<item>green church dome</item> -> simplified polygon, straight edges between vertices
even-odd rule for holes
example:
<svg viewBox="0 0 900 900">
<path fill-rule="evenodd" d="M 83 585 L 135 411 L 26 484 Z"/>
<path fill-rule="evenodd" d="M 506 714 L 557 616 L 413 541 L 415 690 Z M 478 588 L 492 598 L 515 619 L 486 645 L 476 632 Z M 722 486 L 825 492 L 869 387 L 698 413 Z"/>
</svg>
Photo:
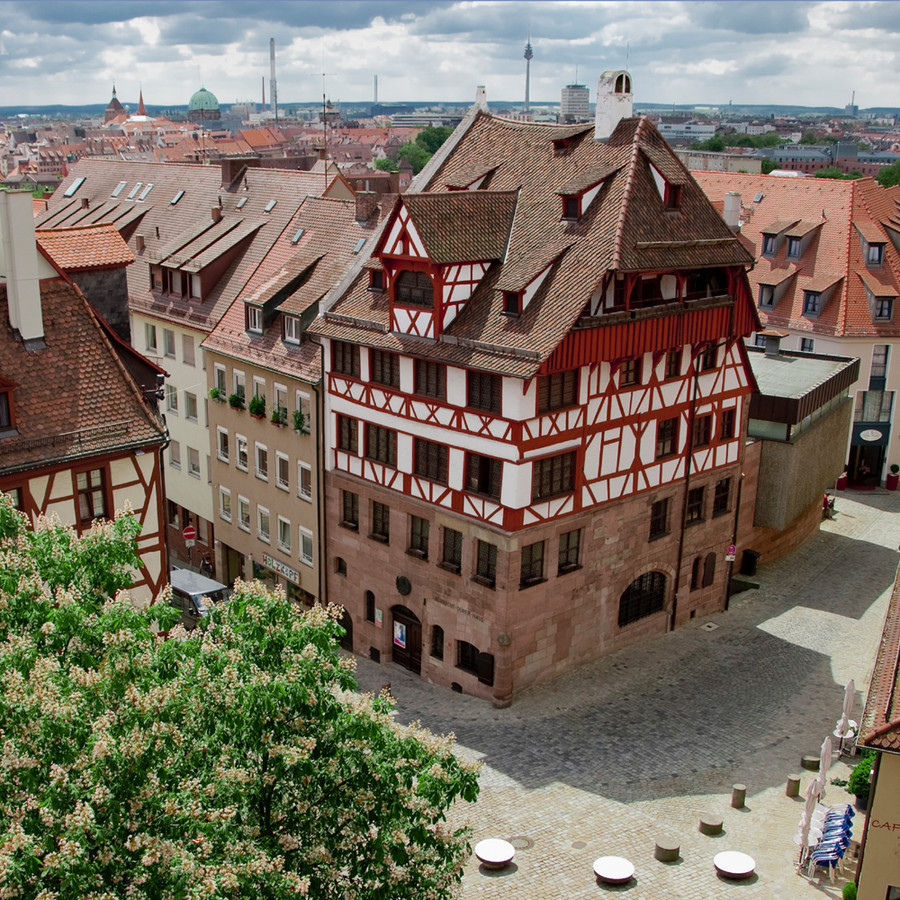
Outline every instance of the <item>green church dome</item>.
<svg viewBox="0 0 900 900">
<path fill-rule="evenodd" d="M 189 111 L 219 111 L 219 103 L 216 97 L 209 91 L 202 87 L 198 91 L 193 94 L 189 102 Z"/>
</svg>

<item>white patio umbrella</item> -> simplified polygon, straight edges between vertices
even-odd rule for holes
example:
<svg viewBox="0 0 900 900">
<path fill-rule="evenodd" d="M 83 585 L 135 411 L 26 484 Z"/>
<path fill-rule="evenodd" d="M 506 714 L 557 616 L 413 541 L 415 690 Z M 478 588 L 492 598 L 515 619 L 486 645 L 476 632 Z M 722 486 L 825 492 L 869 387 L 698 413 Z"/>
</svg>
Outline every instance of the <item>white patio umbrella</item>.
<svg viewBox="0 0 900 900">
<path fill-rule="evenodd" d="M 800 843 L 800 853 L 798 861 L 798 872 L 800 871 L 807 855 L 810 844 L 810 827 L 817 803 L 822 794 L 822 785 L 818 777 L 811 781 L 807 787 L 805 807 L 799 823 L 799 838 L 794 839 Z"/>
<path fill-rule="evenodd" d="M 824 798 L 826 792 L 827 778 L 827 773 L 832 764 L 833 758 L 833 744 L 831 736 L 826 736 L 821 746 L 819 772 L 816 780 L 820 783 L 821 787 L 820 794 L 820 798 Z"/>
<path fill-rule="evenodd" d="M 840 740 L 839 752 L 843 753 L 843 743 L 846 738 L 855 736 L 858 727 L 856 722 L 851 719 L 853 708 L 855 701 L 855 684 L 852 678 L 846 686 L 841 719 L 837 721 L 837 726 L 834 735 Z"/>
</svg>

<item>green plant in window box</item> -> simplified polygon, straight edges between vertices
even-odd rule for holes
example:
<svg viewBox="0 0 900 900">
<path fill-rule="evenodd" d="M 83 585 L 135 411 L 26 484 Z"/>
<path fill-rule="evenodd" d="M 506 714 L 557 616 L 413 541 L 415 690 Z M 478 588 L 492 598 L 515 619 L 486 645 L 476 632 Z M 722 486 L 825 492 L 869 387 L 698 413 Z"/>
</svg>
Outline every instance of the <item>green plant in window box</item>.
<svg viewBox="0 0 900 900">
<path fill-rule="evenodd" d="M 309 433 L 309 428 L 305 416 L 301 410 L 294 410 L 292 415 L 293 419 L 293 426 L 294 430 L 305 435 Z"/>
<path fill-rule="evenodd" d="M 285 408 L 276 407 L 272 409 L 271 418 L 271 422 L 277 425 L 286 425 L 287 413 Z"/>
<path fill-rule="evenodd" d="M 265 398 L 260 395 L 255 395 L 250 398 L 248 406 L 250 414 L 257 417 L 261 417 L 265 416 L 266 408 Z"/>
<path fill-rule="evenodd" d="M 209 398 L 215 401 L 222 402 L 226 399 L 224 391 L 218 387 L 211 387 L 208 392 Z"/>
<path fill-rule="evenodd" d="M 228 400 L 230 407 L 237 409 L 243 409 L 245 405 L 243 396 L 236 392 L 229 395 Z"/>
</svg>

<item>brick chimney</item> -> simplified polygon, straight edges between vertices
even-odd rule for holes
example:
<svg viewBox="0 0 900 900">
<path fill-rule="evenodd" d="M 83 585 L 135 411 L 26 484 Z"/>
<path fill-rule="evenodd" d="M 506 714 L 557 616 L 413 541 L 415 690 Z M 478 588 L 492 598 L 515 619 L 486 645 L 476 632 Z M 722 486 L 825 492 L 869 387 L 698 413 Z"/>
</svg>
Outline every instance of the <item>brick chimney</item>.
<svg viewBox="0 0 900 900">
<path fill-rule="evenodd" d="M 356 193 L 356 220 L 361 223 L 367 222 L 377 209 L 377 193 L 369 191 L 361 191 Z"/>
<path fill-rule="evenodd" d="M 0 274 L 5 274 L 6 279 L 10 325 L 17 330 L 28 350 L 45 347 L 40 288 L 39 262 L 36 243 L 31 191 L 0 192 Z"/>
</svg>

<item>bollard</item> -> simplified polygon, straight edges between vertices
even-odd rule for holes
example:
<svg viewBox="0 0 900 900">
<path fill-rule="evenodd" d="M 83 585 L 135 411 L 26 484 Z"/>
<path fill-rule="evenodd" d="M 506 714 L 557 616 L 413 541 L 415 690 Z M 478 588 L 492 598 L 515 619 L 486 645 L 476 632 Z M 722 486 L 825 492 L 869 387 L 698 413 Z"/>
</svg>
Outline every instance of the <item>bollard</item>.
<svg viewBox="0 0 900 900">
<path fill-rule="evenodd" d="M 800 792 L 800 786 L 801 776 L 793 774 L 790 774 L 787 779 L 785 792 L 786 796 L 793 798 L 798 797 Z"/>
<path fill-rule="evenodd" d="M 737 783 L 733 785 L 731 804 L 732 807 L 738 809 L 744 808 L 746 796 L 746 785 Z"/>
</svg>

